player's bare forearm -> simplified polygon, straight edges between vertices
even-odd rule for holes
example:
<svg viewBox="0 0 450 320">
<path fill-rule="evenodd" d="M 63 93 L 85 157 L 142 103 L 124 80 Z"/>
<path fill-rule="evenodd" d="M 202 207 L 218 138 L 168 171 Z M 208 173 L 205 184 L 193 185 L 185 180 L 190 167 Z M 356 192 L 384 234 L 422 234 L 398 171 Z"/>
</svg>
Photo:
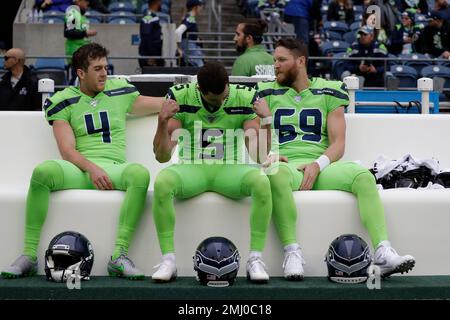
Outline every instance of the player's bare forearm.
<svg viewBox="0 0 450 320">
<path fill-rule="evenodd" d="M 153 150 L 155 154 L 156 161 L 163 163 L 168 162 L 171 158 L 173 148 L 174 144 L 170 137 L 168 129 L 168 121 L 159 121 L 156 133 L 154 138 L 153 145 Z"/>
<path fill-rule="evenodd" d="M 133 105 L 131 113 L 137 115 L 141 116 L 145 116 L 153 114 L 158 113 L 160 112 L 163 104 L 164 98 L 164 97 L 139 96 L 138 96 L 135 101 Z"/>
<path fill-rule="evenodd" d="M 344 107 L 340 107 L 328 114 L 327 121 L 327 126 L 329 139 L 330 143 L 324 154 L 330 159 L 330 163 L 341 159 L 344 154 L 345 150 L 345 135 L 346 127 L 344 115 Z"/>
</svg>

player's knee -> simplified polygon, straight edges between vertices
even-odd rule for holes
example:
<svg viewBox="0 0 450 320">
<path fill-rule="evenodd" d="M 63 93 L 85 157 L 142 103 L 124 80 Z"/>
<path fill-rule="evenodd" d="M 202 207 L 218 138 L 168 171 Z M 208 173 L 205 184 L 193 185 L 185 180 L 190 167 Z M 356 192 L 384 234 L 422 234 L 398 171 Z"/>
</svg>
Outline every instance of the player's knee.
<svg viewBox="0 0 450 320">
<path fill-rule="evenodd" d="M 375 178 L 372 173 L 371 173 L 367 170 L 365 170 L 365 171 L 359 174 L 358 175 L 354 180 L 352 185 L 352 189 L 353 193 L 356 193 L 362 191 L 376 190 L 376 182 Z"/>
<path fill-rule="evenodd" d="M 62 182 L 63 178 L 63 171 L 60 165 L 56 161 L 48 160 L 38 165 L 33 171 L 31 179 L 31 183 L 36 183 L 47 186 L 50 189 L 56 188 Z"/>
<path fill-rule="evenodd" d="M 154 185 L 154 198 L 160 198 L 158 199 L 172 197 L 174 194 L 176 188 L 177 180 L 176 174 L 170 171 L 164 170 L 162 170 L 158 175 L 156 178 Z"/>
<path fill-rule="evenodd" d="M 289 169 L 283 166 L 279 166 L 277 171 L 267 176 L 270 182 L 270 183 L 272 190 L 275 189 L 279 190 L 283 188 L 284 187 L 289 187 L 290 180 L 289 177 L 290 173 Z"/>
<path fill-rule="evenodd" d="M 148 188 L 148 186 L 150 182 L 150 175 L 148 170 L 143 165 L 139 164 L 134 164 L 134 163 L 127 166 L 122 175 L 124 179 L 124 183 L 126 187 L 139 187 Z"/>
<path fill-rule="evenodd" d="M 263 205 L 271 201 L 271 193 L 270 182 L 267 176 L 258 171 L 252 173 L 248 176 L 249 186 L 253 198 Z"/>
</svg>

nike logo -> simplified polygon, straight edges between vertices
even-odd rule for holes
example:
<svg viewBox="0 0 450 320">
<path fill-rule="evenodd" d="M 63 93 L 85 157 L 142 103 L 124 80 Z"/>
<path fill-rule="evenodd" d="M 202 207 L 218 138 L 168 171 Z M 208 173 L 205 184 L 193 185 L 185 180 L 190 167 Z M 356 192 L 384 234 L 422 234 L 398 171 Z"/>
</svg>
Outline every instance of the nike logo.
<svg viewBox="0 0 450 320">
<path fill-rule="evenodd" d="M 123 272 L 124 270 L 124 266 L 119 266 L 111 265 L 112 269 L 114 269 L 118 271 Z"/>
</svg>

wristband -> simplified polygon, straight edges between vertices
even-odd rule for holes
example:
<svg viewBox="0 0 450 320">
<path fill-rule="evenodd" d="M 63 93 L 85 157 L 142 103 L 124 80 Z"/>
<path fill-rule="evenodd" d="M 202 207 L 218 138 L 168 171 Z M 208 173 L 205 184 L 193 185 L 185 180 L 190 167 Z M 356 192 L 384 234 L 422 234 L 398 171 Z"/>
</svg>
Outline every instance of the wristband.
<svg viewBox="0 0 450 320">
<path fill-rule="evenodd" d="M 272 118 L 273 120 L 272 116 L 267 116 L 269 117 L 261 118 L 260 121 L 260 125 L 261 127 L 265 125 L 271 125 L 272 123 Z"/>
<path fill-rule="evenodd" d="M 321 171 L 325 168 L 330 164 L 330 159 L 325 155 L 321 155 L 319 158 L 314 161 L 315 162 L 319 165 Z"/>
</svg>

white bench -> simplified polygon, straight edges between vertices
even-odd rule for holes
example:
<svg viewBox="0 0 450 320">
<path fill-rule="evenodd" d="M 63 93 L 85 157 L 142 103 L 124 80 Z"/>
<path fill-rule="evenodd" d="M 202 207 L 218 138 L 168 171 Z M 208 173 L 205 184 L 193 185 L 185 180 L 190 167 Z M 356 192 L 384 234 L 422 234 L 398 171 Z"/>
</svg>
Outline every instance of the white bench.
<svg viewBox="0 0 450 320">
<path fill-rule="evenodd" d="M 29 180 L 35 166 L 45 160 L 59 157 L 51 129 L 40 112 L 0 112 L 0 144 L 1 148 L 0 187 L 0 266 L 9 265 L 21 252 L 23 244 L 25 202 Z M 387 190 L 381 192 L 391 242 L 400 253 L 414 255 L 418 261 L 412 275 L 431 275 L 450 274 L 450 231 L 450 190 Z M 450 115 L 373 115 L 347 114 L 347 139 L 345 160 L 361 160 L 363 165 L 368 166 L 381 153 L 396 159 L 408 152 L 419 158 L 438 158 L 442 167 L 450 166 L 450 150 L 445 142 L 450 136 Z M 123 199 L 123 193 L 119 191 L 108 191 L 69 190 L 52 193 L 48 216 L 43 229 L 39 249 L 39 273 L 43 273 L 43 259 L 46 248 L 51 238 L 58 233 L 67 230 L 76 230 L 86 235 L 92 243 L 95 251 L 94 275 L 105 275 L 107 262 L 114 246 L 120 205 Z M 240 275 L 244 275 L 249 243 L 249 228 L 248 213 L 251 200 L 233 201 L 213 193 L 207 193 L 189 200 L 176 201 L 177 220 L 175 242 L 180 276 L 193 276 L 192 256 L 197 245 L 206 237 L 217 235 L 228 237 L 237 245 L 242 257 Z M 306 276 L 326 275 L 326 268 L 323 258 L 330 242 L 337 236 L 344 233 L 357 233 L 369 242 L 369 237 L 360 222 L 356 201 L 353 195 L 338 191 L 310 191 L 294 193 L 299 210 L 298 235 L 307 261 Z M 161 257 L 151 213 L 151 206 L 153 183 L 157 174 L 166 164 L 157 164 L 152 151 L 152 142 L 156 126 L 156 117 L 131 118 L 128 122 L 127 152 L 128 160 L 144 164 L 150 171 L 152 180 L 146 208 L 129 254 L 146 275 L 151 275 L 153 266 L 159 263 Z M 282 276 L 282 255 L 280 243 L 272 224 L 263 258 L 272 276 Z"/>
</svg>

